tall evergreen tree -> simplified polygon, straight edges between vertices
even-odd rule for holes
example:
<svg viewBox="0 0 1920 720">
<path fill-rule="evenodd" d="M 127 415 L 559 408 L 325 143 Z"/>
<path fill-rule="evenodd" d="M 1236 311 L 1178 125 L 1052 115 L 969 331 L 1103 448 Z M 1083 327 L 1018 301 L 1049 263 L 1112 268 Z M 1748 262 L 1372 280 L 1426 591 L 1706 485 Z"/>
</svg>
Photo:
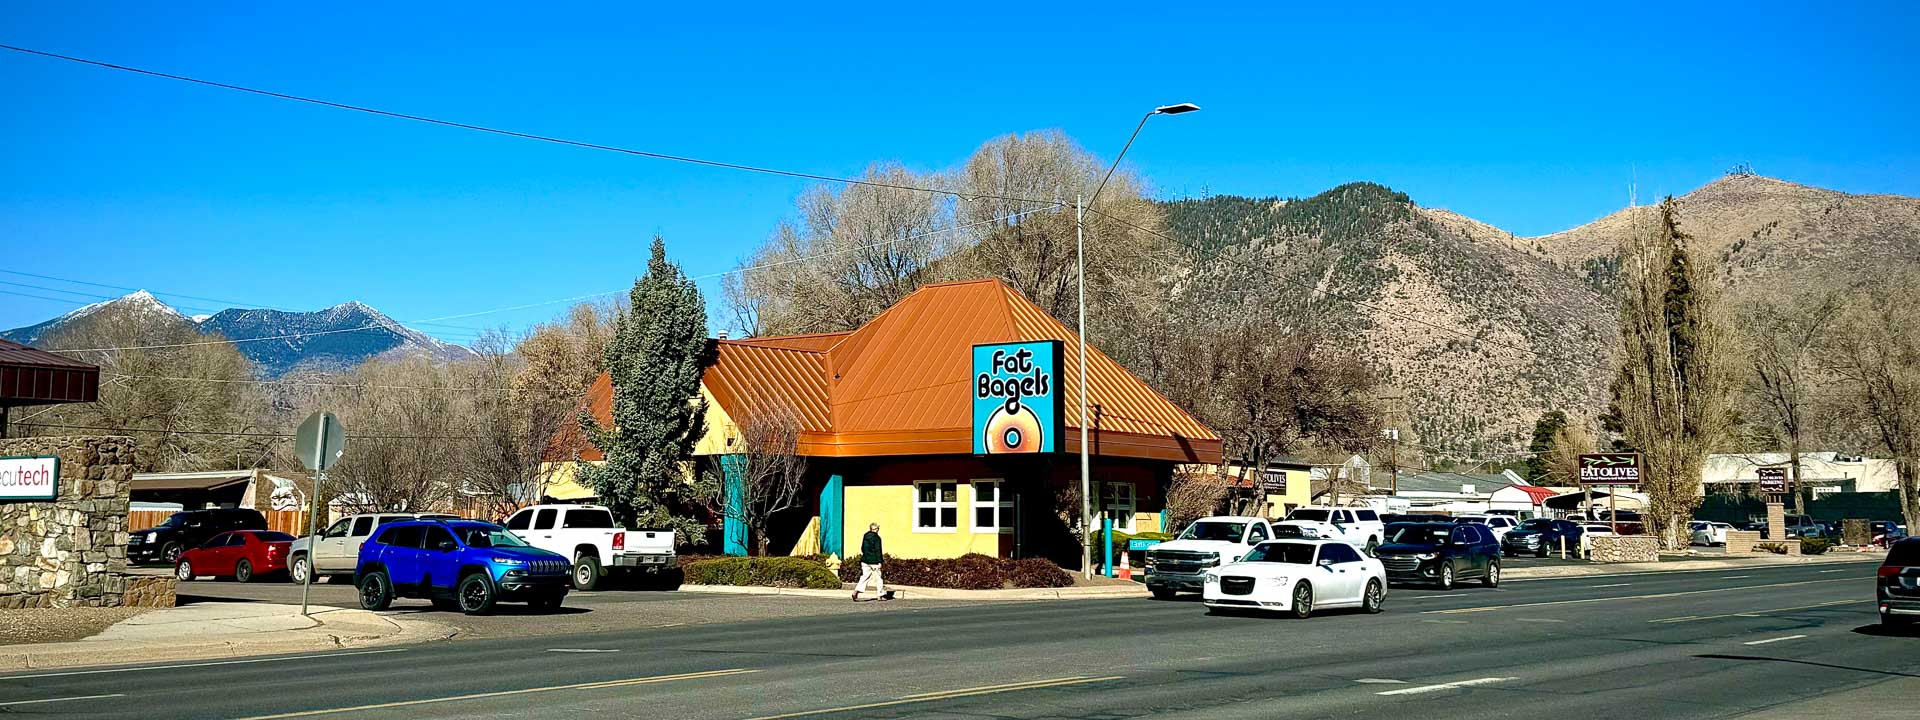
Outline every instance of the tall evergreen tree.
<svg viewBox="0 0 1920 720">
<path fill-rule="evenodd" d="M 1548 459 L 1545 454 L 1554 447 L 1555 437 L 1568 425 L 1568 418 L 1563 411 L 1553 410 L 1545 413 L 1538 419 L 1534 427 L 1529 448 L 1530 454 L 1524 462 L 1526 480 L 1537 483 L 1549 473 Z"/>
<path fill-rule="evenodd" d="M 605 465 L 583 467 L 579 481 L 597 492 L 601 501 L 630 527 L 673 528 L 684 543 L 704 539 L 705 526 L 688 511 L 700 501 L 685 472 L 693 447 L 704 432 L 705 403 L 699 392 L 702 374 L 708 362 L 707 322 L 704 299 L 695 284 L 667 259 L 663 239 L 654 238 L 647 271 L 630 290 L 630 306 L 621 313 L 604 356 L 613 387 L 612 428 L 603 428 L 588 415 L 580 419 L 586 435 L 606 457 Z"/>
</svg>

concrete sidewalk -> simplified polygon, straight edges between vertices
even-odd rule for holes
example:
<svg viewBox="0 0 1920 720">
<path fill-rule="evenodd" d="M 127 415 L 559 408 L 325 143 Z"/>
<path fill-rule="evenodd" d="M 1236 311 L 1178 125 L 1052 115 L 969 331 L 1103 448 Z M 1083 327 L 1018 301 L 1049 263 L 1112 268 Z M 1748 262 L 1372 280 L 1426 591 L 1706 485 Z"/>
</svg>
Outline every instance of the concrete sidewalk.
<svg viewBox="0 0 1920 720">
<path fill-rule="evenodd" d="M 1595 563 L 1541 567 L 1503 568 L 1502 578 L 1508 580 L 1537 579 L 1701 570 L 1746 569 L 1801 565 L 1880 562 L 1885 556 L 1884 552 L 1859 553 L 1849 551 L 1800 556 L 1764 555 L 1720 558 L 1676 559 L 1647 563 Z"/>
<path fill-rule="evenodd" d="M 0 646 L 0 671 L 181 660 L 196 660 L 411 643 L 450 638 L 455 632 L 450 627 L 418 619 L 386 616 L 355 609 L 315 607 L 311 616 L 302 616 L 297 605 L 258 603 L 201 603 L 151 612 L 117 623 L 98 635 L 78 641 Z"/>
</svg>

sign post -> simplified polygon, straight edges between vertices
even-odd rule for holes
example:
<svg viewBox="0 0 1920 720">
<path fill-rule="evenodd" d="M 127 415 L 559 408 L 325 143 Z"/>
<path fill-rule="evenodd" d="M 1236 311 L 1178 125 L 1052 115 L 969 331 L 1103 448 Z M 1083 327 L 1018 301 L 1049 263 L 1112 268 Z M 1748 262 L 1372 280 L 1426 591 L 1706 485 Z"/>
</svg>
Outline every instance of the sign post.
<svg viewBox="0 0 1920 720">
<path fill-rule="evenodd" d="M 319 411 L 307 417 L 296 432 L 296 453 L 305 467 L 314 472 L 312 486 L 308 501 L 310 509 L 307 531 L 308 539 L 308 570 L 302 579 L 302 616 L 309 615 L 310 586 L 315 574 L 311 558 L 318 531 L 317 527 L 322 485 L 328 469 L 335 465 L 345 447 L 346 435 L 344 428 L 331 412 Z"/>
<path fill-rule="evenodd" d="M 1603 485 L 1607 487 L 1609 496 L 1609 523 L 1614 533 L 1618 535 L 1617 522 L 1617 495 L 1619 486 L 1638 486 L 1641 482 L 1641 456 L 1637 453 L 1598 453 L 1579 455 L 1578 478 L 1583 487 L 1593 485 Z"/>
</svg>

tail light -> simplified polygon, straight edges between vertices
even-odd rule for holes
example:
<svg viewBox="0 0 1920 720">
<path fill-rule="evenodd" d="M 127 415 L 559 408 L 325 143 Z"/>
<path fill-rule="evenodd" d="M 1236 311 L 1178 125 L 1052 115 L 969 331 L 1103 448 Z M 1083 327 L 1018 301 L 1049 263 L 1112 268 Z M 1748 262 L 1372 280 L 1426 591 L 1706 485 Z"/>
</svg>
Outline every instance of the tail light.
<svg viewBox="0 0 1920 720">
<path fill-rule="evenodd" d="M 625 532 L 616 532 L 613 537 L 612 546 L 613 550 L 623 550 L 625 547 Z"/>
<path fill-rule="evenodd" d="M 1895 577 L 1901 574 L 1906 568 L 1899 566 L 1886 565 L 1878 568 L 1878 577 Z"/>
</svg>

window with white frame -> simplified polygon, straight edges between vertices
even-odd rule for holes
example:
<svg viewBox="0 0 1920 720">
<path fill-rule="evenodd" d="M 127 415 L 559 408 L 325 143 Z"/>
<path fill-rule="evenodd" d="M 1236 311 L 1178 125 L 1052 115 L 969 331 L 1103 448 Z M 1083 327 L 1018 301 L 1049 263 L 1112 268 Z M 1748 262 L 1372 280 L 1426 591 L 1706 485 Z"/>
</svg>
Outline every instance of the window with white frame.
<svg viewBox="0 0 1920 720">
<path fill-rule="evenodd" d="M 1011 496 L 1006 494 L 1004 482 L 997 480 L 979 480 L 972 483 L 973 494 L 971 511 L 973 519 L 972 530 L 977 533 L 1011 533 L 1014 525 L 1013 503 Z"/>
<path fill-rule="evenodd" d="M 914 514 L 914 532 L 956 532 L 958 523 L 957 483 L 953 481 L 930 481 L 915 483 Z"/>
<path fill-rule="evenodd" d="M 1135 531 L 1134 522 L 1137 505 L 1134 486 L 1129 483 L 1103 483 L 1100 492 L 1100 510 L 1113 520 L 1115 530 L 1131 534 Z"/>
</svg>

